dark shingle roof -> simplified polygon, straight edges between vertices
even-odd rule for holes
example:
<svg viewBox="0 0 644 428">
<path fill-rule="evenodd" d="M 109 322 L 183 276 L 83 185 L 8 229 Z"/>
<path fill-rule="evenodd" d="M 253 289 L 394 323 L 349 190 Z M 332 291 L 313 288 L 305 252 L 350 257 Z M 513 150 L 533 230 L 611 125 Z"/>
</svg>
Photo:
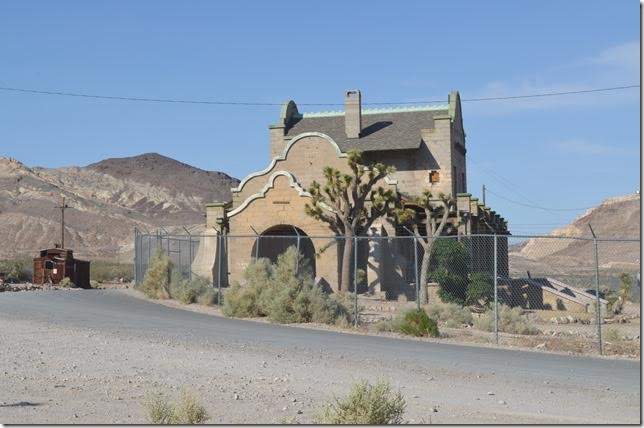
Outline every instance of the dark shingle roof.
<svg viewBox="0 0 644 428">
<path fill-rule="evenodd" d="M 291 137 L 307 132 L 318 132 L 326 134 L 334 140 L 343 152 L 353 149 L 359 149 L 363 151 L 379 151 L 416 149 L 420 146 L 421 140 L 420 129 L 434 128 L 433 117 L 437 115 L 448 115 L 448 106 L 433 106 L 429 107 L 416 107 L 408 109 L 398 109 L 362 110 L 362 130 L 360 139 L 347 139 L 345 132 L 345 123 L 344 112 L 305 113 L 291 118 L 286 128 L 286 136 Z"/>
</svg>

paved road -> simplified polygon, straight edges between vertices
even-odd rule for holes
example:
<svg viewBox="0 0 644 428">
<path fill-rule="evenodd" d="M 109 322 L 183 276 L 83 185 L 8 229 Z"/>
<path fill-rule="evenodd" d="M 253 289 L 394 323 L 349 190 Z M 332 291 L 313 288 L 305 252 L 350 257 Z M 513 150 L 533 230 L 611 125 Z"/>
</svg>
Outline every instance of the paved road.
<svg viewBox="0 0 644 428">
<path fill-rule="evenodd" d="M 570 387 L 599 388 L 632 394 L 640 392 L 641 375 L 639 362 L 571 356 L 425 342 L 306 329 L 218 317 L 171 308 L 137 299 L 117 290 L 94 290 L 90 291 L 0 293 L 0 318 L 34 320 L 71 328 L 87 328 L 105 332 L 122 331 L 133 335 L 150 336 L 166 335 L 192 342 L 221 340 L 237 344 L 264 344 L 288 352 L 294 350 L 322 351 L 357 358 L 365 357 L 419 364 L 426 362 L 437 368 L 450 369 L 476 368 L 483 372 L 493 372 L 524 380 L 532 378 L 539 383 L 550 380 L 564 382 Z"/>
</svg>

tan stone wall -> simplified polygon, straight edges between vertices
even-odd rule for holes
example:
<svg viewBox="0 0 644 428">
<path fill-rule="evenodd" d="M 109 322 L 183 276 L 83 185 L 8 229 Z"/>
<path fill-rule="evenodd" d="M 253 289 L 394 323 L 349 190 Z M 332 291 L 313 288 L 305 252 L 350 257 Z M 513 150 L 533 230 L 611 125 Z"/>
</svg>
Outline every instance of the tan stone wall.
<svg viewBox="0 0 644 428">
<path fill-rule="evenodd" d="M 316 136 L 311 136 L 300 139 L 291 146 L 286 159 L 277 161 L 271 170 L 255 176 L 243 184 L 241 192 L 233 192 L 233 208 L 237 207 L 248 197 L 261 191 L 271 174 L 275 171 L 283 170 L 291 173 L 306 191 L 313 180 L 323 181 L 322 171 L 325 166 L 330 166 L 343 171 L 348 171 L 346 157 L 340 157 L 337 149 L 326 139 Z"/>
<path fill-rule="evenodd" d="M 311 199 L 299 195 L 297 188 L 292 187 L 288 177 L 279 175 L 274 181 L 273 187 L 267 191 L 264 197 L 253 200 L 246 208 L 230 219 L 228 262 L 230 276 L 228 280 L 243 282 L 243 272 L 253 258 L 253 246 L 256 240 L 252 237 L 238 237 L 242 235 L 253 235 L 252 227 L 260 234 L 272 227 L 278 225 L 292 225 L 300 229 L 310 237 L 319 236 L 329 236 L 334 234 L 326 224 L 318 221 L 306 215 L 303 206 Z M 317 254 L 321 248 L 329 246 L 316 259 L 316 276 L 324 279 L 333 289 L 337 289 L 337 245 L 328 245 L 332 240 L 325 238 L 320 239 L 311 238 Z"/>
</svg>

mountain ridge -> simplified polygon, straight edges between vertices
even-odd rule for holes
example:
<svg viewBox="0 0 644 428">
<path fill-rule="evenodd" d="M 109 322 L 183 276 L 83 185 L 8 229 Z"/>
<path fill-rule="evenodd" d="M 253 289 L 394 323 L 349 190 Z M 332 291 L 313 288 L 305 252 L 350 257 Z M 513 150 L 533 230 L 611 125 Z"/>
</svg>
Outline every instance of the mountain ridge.
<svg viewBox="0 0 644 428">
<path fill-rule="evenodd" d="M 30 167 L 13 158 L 0 157 L 0 240 L 10 244 L 0 247 L 0 258 L 31 257 L 41 248 L 50 247 L 60 242 L 60 210 L 55 209 L 63 195 L 71 209 L 66 210 L 66 246 L 74 250 L 81 257 L 125 260 L 132 250 L 132 236 L 134 227 L 150 230 L 161 228 L 168 230 L 183 230 L 184 226 L 199 230 L 204 224 L 204 204 L 214 201 L 226 201 L 231 199 L 231 188 L 236 186 L 240 181 L 222 172 L 203 170 L 156 153 L 148 153 L 137 156 L 106 159 L 83 167 L 73 166 L 57 168 Z"/>
</svg>

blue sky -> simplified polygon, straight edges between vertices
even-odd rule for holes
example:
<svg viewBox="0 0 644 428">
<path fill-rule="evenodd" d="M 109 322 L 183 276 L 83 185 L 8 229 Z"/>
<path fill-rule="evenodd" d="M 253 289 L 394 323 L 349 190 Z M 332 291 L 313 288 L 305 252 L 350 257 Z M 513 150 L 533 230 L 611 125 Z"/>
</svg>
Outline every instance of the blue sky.
<svg viewBox="0 0 644 428">
<path fill-rule="evenodd" d="M 459 90 L 463 99 L 620 86 L 640 83 L 639 3 L 634 1 L 595 1 L 487 2 L 389 1 L 259 2 L 174 1 L 48 2 L 6 0 L 0 3 L 0 86 L 121 96 L 241 101 L 281 102 L 289 98 L 302 103 L 341 103 L 343 89 L 361 88 L 364 102 L 446 100 L 450 90 Z M 486 202 L 509 220 L 512 232 L 546 232 L 584 212 L 535 210 L 516 203 L 561 209 L 591 207 L 606 198 L 640 190 L 640 93 L 637 88 L 614 92 L 508 101 L 462 103 L 468 150 L 468 188 L 477 197 L 484 182 L 490 190 Z M 204 169 L 223 171 L 240 178 L 268 164 L 268 125 L 276 122 L 280 107 L 256 107 L 139 103 L 0 92 L 0 156 L 15 157 L 29 166 L 81 166 L 106 158 L 157 152 Z"/>
</svg>

